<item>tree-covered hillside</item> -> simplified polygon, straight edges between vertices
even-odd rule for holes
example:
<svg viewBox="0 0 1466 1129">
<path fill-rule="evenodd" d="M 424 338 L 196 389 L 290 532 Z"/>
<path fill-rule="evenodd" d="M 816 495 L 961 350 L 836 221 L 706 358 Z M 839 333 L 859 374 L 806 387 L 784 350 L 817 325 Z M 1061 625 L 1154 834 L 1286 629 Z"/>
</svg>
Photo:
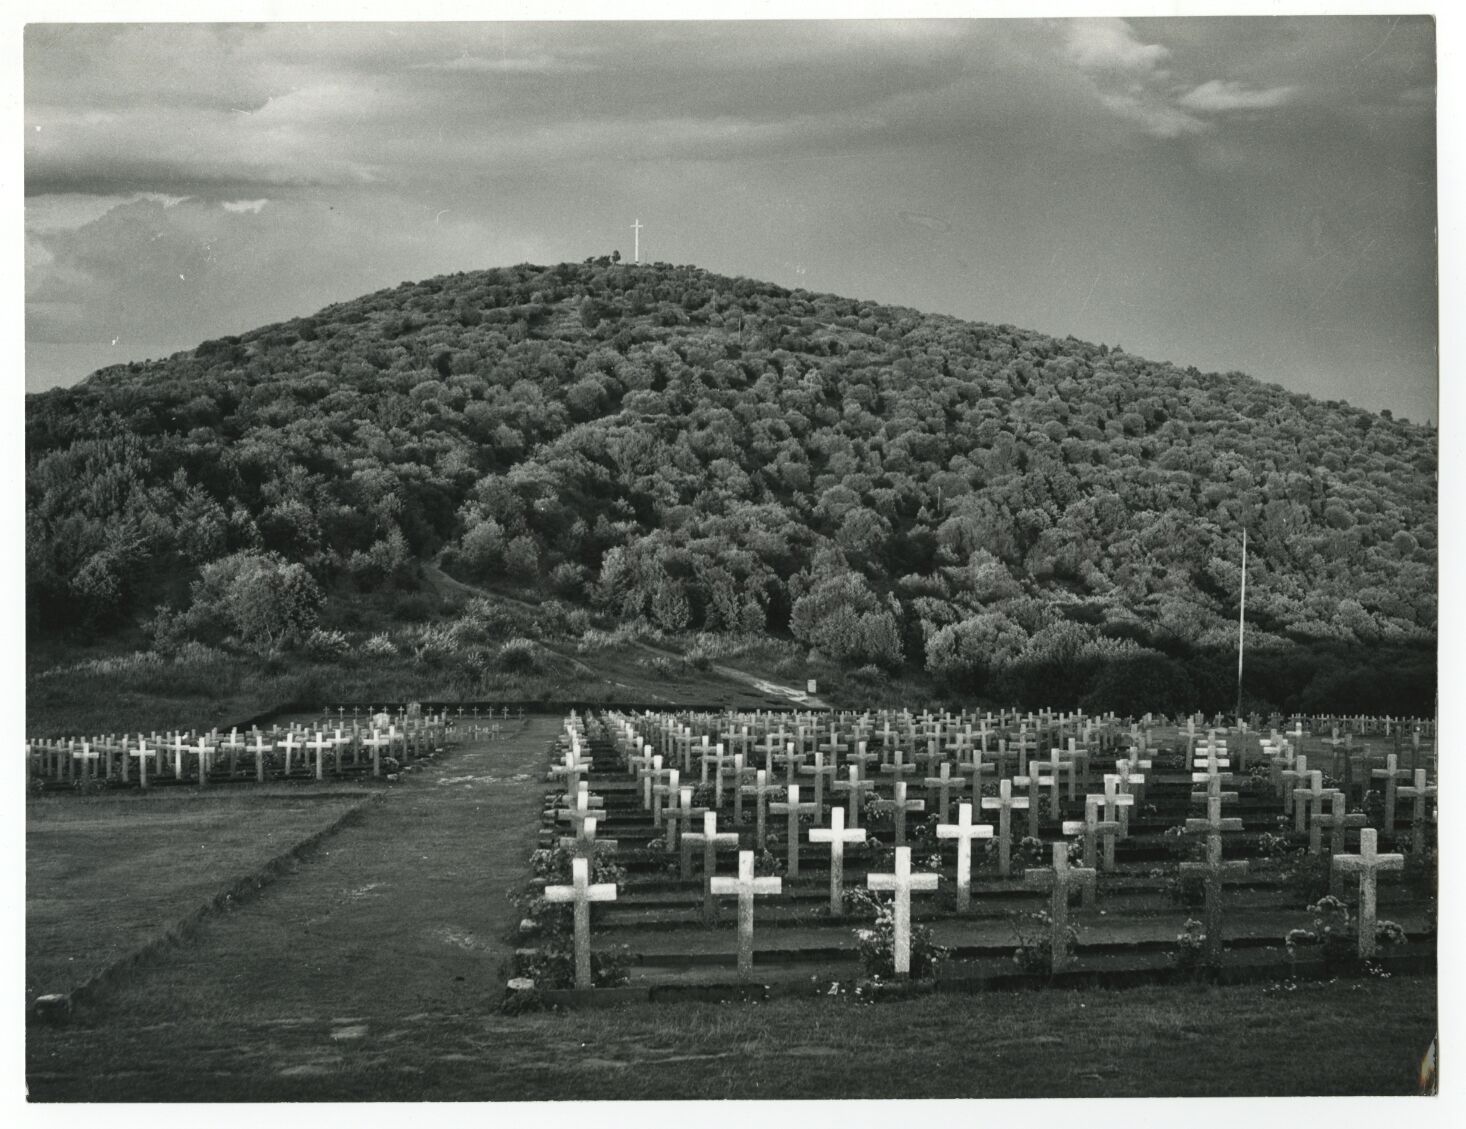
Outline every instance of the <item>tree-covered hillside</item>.
<svg viewBox="0 0 1466 1129">
<path fill-rule="evenodd" d="M 1098 345 L 674 267 L 597 262 L 488 270 L 410 283 L 159 361 L 118 366 L 27 401 L 27 586 L 32 630 L 106 632 L 148 617 L 172 631 L 235 631 L 239 644 L 287 645 L 317 607 L 415 587 L 428 560 L 465 582 L 568 602 L 660 630 L 786 634 L 851 667 L 922 668 L 950 691 L 1048 702 L 1218 706 L 1232 699 L 1241 530 L 1249 530 L 1249 650 L 1259 657 L 1248 691 L 1277 706 L 1428 711 L 1433 693 L 1436 619 L 1436 435 L 1431 429 L 1231 375 L 1203 374 Z M 299 610 L 255 631 L 243 610 L 248 588 Z"/>
</svg>

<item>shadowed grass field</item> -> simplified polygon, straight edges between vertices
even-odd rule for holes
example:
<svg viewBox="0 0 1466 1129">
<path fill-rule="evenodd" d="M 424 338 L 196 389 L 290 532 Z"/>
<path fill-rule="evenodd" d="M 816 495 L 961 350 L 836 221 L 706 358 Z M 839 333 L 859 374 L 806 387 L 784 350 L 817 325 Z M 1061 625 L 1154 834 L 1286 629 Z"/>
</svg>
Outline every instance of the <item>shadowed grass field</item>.
<svg viewBox="0 0 1466 1129">
<path fill-rule="evenodd" d="M 239 786 L 205 792 L 177 786 L 101 797 L 56 796 L 30 799 L 27 804 L 26 1002 L 41 994 L 69 992 L 110 964 L 157 938 L 232 882 L 248 876 L 368 800 L 378 789 L 341 786 Z"/>
<path fill-rule="evenodd" d="M 926 999 L 864 1006 L 847 998 L 744 1004 L 658 1005 L 501 1018 L 488 1009 L 490 993 L 482 982 L 468 989 L 456 1006 L 409 1011 L 411 971 L 362 970 L 387 977 L 379 1005 L 363 1014 L 332 1016 L 309 996 L 280 999 L 273 1019 L 249 1004 L 211 1014 L 192 1001 L 175 1012 L 165 997 L 126 1019 L 32 1035 L 31 1093 L 34 1099 L 140 1101 L 854 1098 L 1321 1095 L 1409 1094 L 1417 1091 L 1418 1065 L 1435 1029 L 1435 980 L 1419 978 L 1308 984 L 1289 992 L 1260 987 L 1021 993 Z"/>
</svg>

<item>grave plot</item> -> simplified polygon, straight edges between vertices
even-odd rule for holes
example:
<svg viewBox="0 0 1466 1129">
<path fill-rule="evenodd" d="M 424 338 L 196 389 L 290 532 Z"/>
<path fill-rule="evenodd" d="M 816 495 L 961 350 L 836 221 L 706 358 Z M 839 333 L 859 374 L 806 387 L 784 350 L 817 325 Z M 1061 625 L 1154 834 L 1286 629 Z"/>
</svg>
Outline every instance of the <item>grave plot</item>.
<svg viewBox="0 0 1466 1129">
<path fill-rule="evenodd" d="M 344 708 L 315 717 L 259 729 L 161 734 L 112 734 L 83 738 L 26 742 L 28 791 L 37 796 L 76 793 L 93 795 L 125 789 L 143 791 L 187 786 L 204 790 L 212 787 L 287 781 L 395 781 L 400 773 L 415 771 L 418 764 L 440 753 L 465 732 L 475 738 L 496 739 L 501 722 L 472 719 L 462 728 L 443 714 L 421 716 L 384 710 L 347 713 Z"/>
<path fill-rule="evenodd" d="M 1310 734 L 1131 724 L 1080 715 L 919 716 L 905 713 L 571 716 L 559 745 L 513 973 L 516 993 L 568 984 L 622 986 L 598 998 L 825 991 L 878 976 L 961 991 L 1024 983 L 1130 983 L 1198 974 L 1233 980 L 1358 971 L 1367 959 L 1404 971 L 1434 968 L 1434 792 L 1423 764 L 1409 785 L 1389 742 Z M 1393 786 L 1389 831 L 1383 797 L 1372 785 Z"/>
</svg>

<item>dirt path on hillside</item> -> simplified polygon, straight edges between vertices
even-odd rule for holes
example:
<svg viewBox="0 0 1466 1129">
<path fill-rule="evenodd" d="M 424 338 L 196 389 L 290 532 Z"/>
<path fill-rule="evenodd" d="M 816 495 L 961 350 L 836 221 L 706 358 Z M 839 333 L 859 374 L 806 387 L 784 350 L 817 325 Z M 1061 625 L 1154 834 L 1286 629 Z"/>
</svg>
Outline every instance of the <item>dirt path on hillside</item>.
<svg viewBox="0 0 1466 1129">
<path fill-rule="evenodd" d="M 154 1074 L 159 1099 L 177 1095 L 181 1061 L 163 1049 L 188 1027 L 209 1032 L 187 1072 L 288 1080 L 317 1078 L 364 1054 L 391 1058 L 392 1044 L 426 1015 L 491 1012 L 503 994 L 500 966 L 513 950 L 505 938 L 521 916 L 505 895 L 526 877 L 540 819 L 548 743 L 564 725 L 560 716 L 533 716 L 497 742 L 469 742 L 409 779 L 357 824 L 341 831 L 256 898 L 206 923 L 189 942 L 155 961 L 65 1029 L 34 1029 L 27 1040 L 28 1078 L 33 1096 L 63 1098 L 90 1090 L 111 1071 L 146 1092 Z M 218 1022 L 225 1017 L 238 1036 L 220 1040 Z"/>
<path fill-rule="evenodd" d="M 708 670 L 722 679 L 753 688 L 775 700 L 787 699 L 789 704 L 811 709 L 826 709 L 827 703 L 799 688 L 768 680 L 730 666 L 713 663 Z M 430 582 L 443 590 L 500 601 L 531 611 L 538 611 L 537 605 L 519 598 L 489 591 L 454 579 L 435 565 L 424 564 L 424 572 Z M 541 644 L 594 678 L 604 678 L 616 685 L 631 689 L 627 684 L 609 678 L 565 651 L 541 640 Z M 632 645 L 652 655 L 680 660 L 683 656 L 676 652 L 633 639 Z"/>
</svg>

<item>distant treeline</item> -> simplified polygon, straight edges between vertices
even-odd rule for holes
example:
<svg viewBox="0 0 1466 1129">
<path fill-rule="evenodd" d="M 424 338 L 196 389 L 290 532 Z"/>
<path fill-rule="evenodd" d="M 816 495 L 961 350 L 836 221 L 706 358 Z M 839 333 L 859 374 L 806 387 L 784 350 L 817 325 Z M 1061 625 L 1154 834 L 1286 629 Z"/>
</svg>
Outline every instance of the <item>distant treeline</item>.
<svg viewBox="0 0 1466 1129">
<path fill-rule="evenodd" d="M 27 397 L 27 605 L 33 629 L 105 632 L 150 618 L 160 602 L 186 617 L 204 565 L 217 577 L 288 577 L 293 600 L 309 581 L 328 603 L 415 589 L 422 561 L 435 561 L 460 580 L 562 601 L 662 630 L 788 633 L 837 664 L 880 671 L 923 669 L 950 691 L 1059 705 L 1159 695 L 1143 708 L 1222 708 L 1234 699 L 1240 530 L 1249 529 L 1249 691 L 1261 705 L 1347 712 L 1432 712 L 1436 621 L 1436 432 L 1423 426 L 1287 392 L 1239 374 L 1204 374 L 1097 345 L 658 264 L 639 267 L 602 261 L 459 274 L 402 286 L 153 362 L 110 367 L 76 387 Z"/>
</svg>

